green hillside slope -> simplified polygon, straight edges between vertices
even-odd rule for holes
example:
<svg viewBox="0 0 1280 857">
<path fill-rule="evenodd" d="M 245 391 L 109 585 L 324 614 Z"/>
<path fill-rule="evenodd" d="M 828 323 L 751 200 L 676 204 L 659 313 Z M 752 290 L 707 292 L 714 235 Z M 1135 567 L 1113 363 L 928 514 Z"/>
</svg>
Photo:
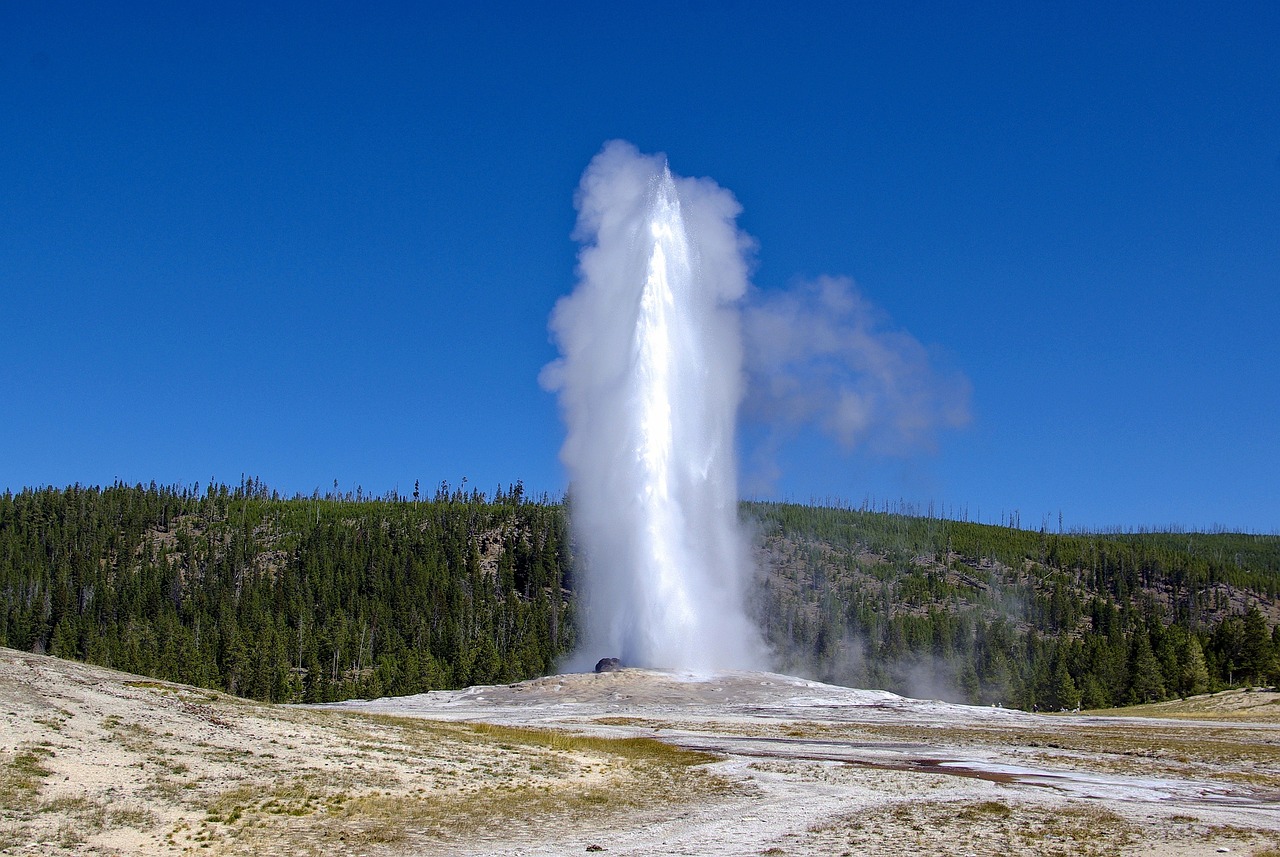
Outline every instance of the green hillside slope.
<svg viewBox="0 0 1280 857">
<path fill-rule="evenodd" d="M 442 487 L 431 500 L 341 498 L 281 499 L 250 483 L 232 489 L 217 485 L 202 493 L 154 486 L 52 489 L 0 496 L 0 643 L 268 700 L 324 701 L 520 679 L 546 672 L 573 643 L 564 516 L 558 506 L 525 501 L 519 487 L 492 500 Z"/>
<path fill-rule="evenodd" d="M 273 701 L 319 701 L 517 680 L 549 672 L 575 643 L 572 547 L 563 506 L 546 499 L 530 500 L 518 484 L 490 497 L 441 485 L 430 498 L 337 496 L 284 499 L 253 481 L 198 489 L 140 486 L 27 490 L 0 495 L 0 643 Z M 743 518 L 755 533 L 760 576 L 752 606 L 782 669 L 836 682 L 971 702 L 1045 708 L 1126 704 L 1280 679 L 1280 538 L 1226 533 L 1056 534 L 877 512 L 769 504 L 743 504 Z"/>
<path fill-rule="evenodd" d="M 864 511 L 754 503 L 749 511 L 757 523 L 761 565 L 771 570 L 759 587 L 756 612 L 785 668 L 835 682 L 969 702 L 1045 708 L 1099 707 L 1157 700 L 1240 684 L 1275 683 L 1280 677 L 1280 537 L 1225 533 L 1057 534 L 978 524 Z"/>
</svg>

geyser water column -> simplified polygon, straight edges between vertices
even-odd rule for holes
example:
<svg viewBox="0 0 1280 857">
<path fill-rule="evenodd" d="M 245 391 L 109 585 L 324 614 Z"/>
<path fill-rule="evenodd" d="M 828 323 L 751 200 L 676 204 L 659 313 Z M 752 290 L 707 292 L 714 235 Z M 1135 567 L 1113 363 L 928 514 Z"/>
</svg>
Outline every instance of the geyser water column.
<svg viewBox="0 0 1280 857">
<path fill-rule="evenodd" d="M 556 304 L 550 327 L 563 356 L 543 370 L 543 385 L 558 392 L 568 434 L 561 454 L 570 478 L 570 518 L 576 537 L 584 638 L 573 668 L 616 654 L 628 665 L 700 670 L 762 667 L 765 650 L 745 611 L 744 599 L 752 571 L 747 543 L 738 522 L 734 431 L 742 387 L 742 352 L 737 304 L 747 288 L 745 253 L 750 243 L 733 224 L 739 208 L 732 195 L 712 182 L 673 177 L 663 157 L 642 155 L 627 143 L 608 143 L 584 173 L 576 200 L 579 216 L 575 237 L 582 243 L 576 289 Z"/>
</svg>

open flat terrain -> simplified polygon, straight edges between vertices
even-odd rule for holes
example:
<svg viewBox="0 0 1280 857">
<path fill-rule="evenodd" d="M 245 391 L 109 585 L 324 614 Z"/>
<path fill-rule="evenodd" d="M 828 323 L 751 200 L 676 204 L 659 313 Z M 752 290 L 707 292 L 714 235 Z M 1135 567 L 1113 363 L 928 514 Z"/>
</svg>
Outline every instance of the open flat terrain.
<svg viewBox="0 0 1280 857">
<path fill-rule="evenodd" d="M 1102 715 L 1042 715 L 914 700 L 765 673 L 688 674 L 642 670 L 550 677 L 513 685 L 314 707 L 267 706 L 207 691 L 0 648 L 0 854 L 571 854 L 990 854 L 1280 854 L 1280 694 L 1235 692 Z"/>
</svg>

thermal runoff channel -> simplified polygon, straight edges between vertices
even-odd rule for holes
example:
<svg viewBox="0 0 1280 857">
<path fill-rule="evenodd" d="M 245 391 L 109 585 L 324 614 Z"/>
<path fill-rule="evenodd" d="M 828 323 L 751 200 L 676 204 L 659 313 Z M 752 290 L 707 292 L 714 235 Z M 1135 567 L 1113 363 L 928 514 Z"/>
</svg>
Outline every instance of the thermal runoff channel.
<svg viewBox="0 0 1280 857">
<path fill-rule="evenodd" d="M 579 216 L 574 238 L 582 244 L 576 288 L 556 304 L 550 326 L 562 356 L 543 370 L 543 384 L 558 393 L 568 432 L 561 455 L 570 476 L 570 514 L 576 537 L 584 607 L 582 644 L 571 669 L 606 656 L 620 657 L 625 665 L 698 670 L 762 667 L 765 649 L 745 612 L 744 597 L 752 572 L 746 539 L 738 523 L 734 431 L 743 382 L 739 305 L 747 289 L 745 250 L 750 243 L 733 222 L 741 209 L 731 194 L 710 181 L 673 177 L 664 157 L 643 155 L 627 143 L 607 144 L 584 173 L 576 199 Z"/>
</svg>

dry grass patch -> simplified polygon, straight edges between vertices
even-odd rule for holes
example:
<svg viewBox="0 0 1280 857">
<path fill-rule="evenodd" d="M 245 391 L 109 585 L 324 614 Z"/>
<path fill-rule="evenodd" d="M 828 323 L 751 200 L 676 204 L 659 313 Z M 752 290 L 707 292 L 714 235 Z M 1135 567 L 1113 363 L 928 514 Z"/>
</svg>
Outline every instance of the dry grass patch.
<svg viewBox="0 0 1280 857">
<path fill-rule="evenodd" d="M 337 730 L 359 735 L 360 752 L 380 763 L 370 768 L 349 767 L 322 776 L 312 773 L 269 785 L 246 784 L 223 792 L 207 802 L 205 815 L 198 825 L 172 831 L 170 842 L 230 854 L 265 853 L 287 848 L 291 854 L 319 854 L 365 846 L 430 846 L 460 840 L 520 838 L 561 830 L 622 811 L 633 814 L 687 800 L 702 800 L 732 791 L 732 783 L 703 768 L 718 757 L 645 738 L 612 739 L 562 732 L 472 723 L 450 723 L 382 715 L 348 716 L 330 723 Z M 388 764 L 400 771 L 397 777 L 387 777 Z"/>
<path fill-rule="evenodd" d="M 1092 711 L 1087 714 L 1114 717 L 1143 717 L 1212 720 L 1237 722 L 1280 723 L 1280 692 L 1272 690 L 1232 690 L 1163 702 Z"/>
<path fill-rule="evenodd" d="M 14 753 L 0 755 L 0 810 L 14 812 L 33 808 L 42 783 L 52 772 L 44 763 L 53 755 L 53 750 L 43 745 L 29 745 L 20 748 Z"/>
<path fill-rule="evenodd" d="M 507 743 L 518 747 L 547 749 L 557 752 L 577 752 L 600 753 L 634 761 L 657 762 L 678 767 L 700 765 L 718 761 L 719 757 L 711 753 L 681 748 L 648 737 L 610 738 L 558 731 L 475 723 L 464 725 L 489 742 Z"/>
<path fill-rule="evenodd" d="M 139 807 L 119 807 L 83 796 L 61 796 L 40 804 L 36 811 L 61 815 L 72 822 L 71 826 L 81 838 L 111 829 L 126 827 L 145 831 L 156 824 L 157 820 L 155 813 Z"/>
<path fill-rule="evenodd" d="M 0 849 L 7 849 L 20 846 L 30 840 L 32 810 L 37 806 L 39 792 L 44 781 L 53 772 L 44 764 L 53 754 L 52 750 L 42 745 L 20 746 L 14 753 L 0 753 Z"/>
<path fill-rule="evenodd" d="M 1003 853 L 1049 857 L 1101 857 L 1105 855 L 1142 855 L 1154 853 L 1181 853 L 1191 847 L 1228 848 L 1233 853 L 1243 848 L 1262 847 L 1253 857 L 1280 857 L 1280 853 L 1268 846 L 1275 833 L 1266 830 L 1206 824 L 1191 816 L 1173 815 L 1153 826 L 1150 822 L 1126 818 L 1094 803 L 1082 801 L 1046 804 L 986 800 L 897 803 L 811 828 L 805 836 L 789 837 L 787 842 L 803 852 L 865 857 L 898 857 L 905 852 L 955 857 L 974 854 Z"/>
<path fill-rule="evenodd" d="M 1136 841 L 1141 829 L 1122 817 L 1100 808 L 1083 804 L 1041 807 L 992 801 L 973 802 L 903 803 L 865 812 L 810 829 L 797 844 L 815 853 L 874 855 L 900 855 L 904 853 L 925 853 L 937 855 L 960 855 L 978 853 L 1011 853 L 1052 857 L 1098 857 L 1117 854 Z"/>
<path fill-rule="evenodd" d="M 1047 728 L 1013 731 L 986 726 L 974 727 L 862 724 L 854 728 L 804 723 L 806 736 L 857 743 L 872 740 L 890 740 L 927 746 L 944 755 L 946 747 L 1026 748 L 1030 760 L 1049 768 L 1100 770 L 1116 774 L 1146 776 L 1160 774 L 1187 779 L 1206 779 L 1267 789 L 1280 789 L 1280 733 L 1246 726 L 1200 727 L 1135 723 L 1131 725 L 1072 724 L 1065 719 Z"/>
<path fill-rule="evenodd" d="M 679 731 L 726 736 L 761 737 L 782 737 L 809 736 L 808 724 L 798 725 L 791 721 L 771 721 L 704 719 L 657 719 L 629 716 L 606 716 L 586 719 L 582 722 L 593 725 L 622 727 L 660 731 Z"/>
<path fill-rule="evenodd" d="M 624 726 L 628 727 L 651 728 L 660 724 L 656 721 L 644 718 L 628 716 L 609 716 L 596 718 L 592 722 L 597 724 L 609 726 Z"/>
</svg>

